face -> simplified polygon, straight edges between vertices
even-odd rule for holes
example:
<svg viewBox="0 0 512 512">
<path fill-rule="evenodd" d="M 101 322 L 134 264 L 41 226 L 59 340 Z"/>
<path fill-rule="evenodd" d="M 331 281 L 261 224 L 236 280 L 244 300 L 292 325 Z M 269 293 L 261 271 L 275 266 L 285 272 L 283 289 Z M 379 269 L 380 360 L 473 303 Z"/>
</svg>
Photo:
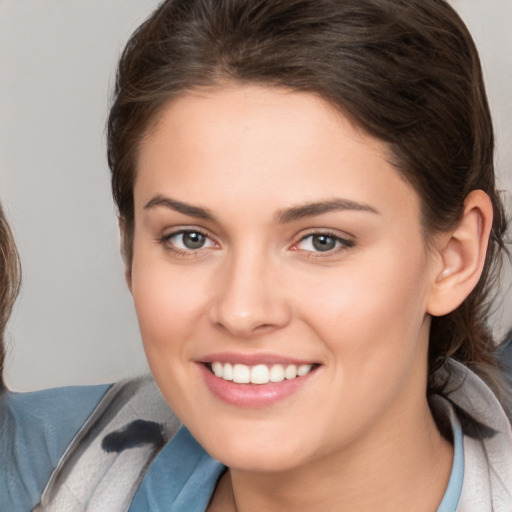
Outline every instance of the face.
<svg viewBox="0 0 512 512">
<path fill-rule="evenodd" d="M 387 147 L 352 124 L 348 119 L 314 95 L 262 87 L 235 86 L 186 94 L 169 104 L 141 146 L 135 188 L 135 223 L 133 259 L 129 281 L 151 370 L 169 404 L 210 454 L 231 467 L 246 470 L 284 470 L 347 454 L 419 421 L 426 409 L 425 388 L 429 321 L 426 309 L 434 266 L 422 237 L 419 198 L 388 161 Z"/>
</svg>

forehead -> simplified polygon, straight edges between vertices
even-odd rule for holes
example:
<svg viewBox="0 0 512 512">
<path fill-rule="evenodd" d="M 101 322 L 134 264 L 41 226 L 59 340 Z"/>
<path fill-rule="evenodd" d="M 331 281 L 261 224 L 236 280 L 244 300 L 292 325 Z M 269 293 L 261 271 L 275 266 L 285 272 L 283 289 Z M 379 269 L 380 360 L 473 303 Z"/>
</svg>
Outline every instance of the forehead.
<svg viewBox="0 0 512 512">
<path fill-rule="evenodd" d="M 182 95 L 167 104 L 140 147 L 135 195 L 136 203 L 151 199 L 152 193 L 166 194 L 196 203 L 208 201 L 221 207 L 226 204 L 226 196 L 237 197 L 241 207 L 245 199 L 271 205 L 277 200 L 293 202 L 313 201 L 334 195 L 365 203 L 398 201 L 416 209 L 418 200 L 415 192 L 402 178 L 390 162 L 388 147 L 385 143 L 368 134 L 337 109 L 316 95 L 253 85 L 235 86 L 195 91 Z"/>
</svg>

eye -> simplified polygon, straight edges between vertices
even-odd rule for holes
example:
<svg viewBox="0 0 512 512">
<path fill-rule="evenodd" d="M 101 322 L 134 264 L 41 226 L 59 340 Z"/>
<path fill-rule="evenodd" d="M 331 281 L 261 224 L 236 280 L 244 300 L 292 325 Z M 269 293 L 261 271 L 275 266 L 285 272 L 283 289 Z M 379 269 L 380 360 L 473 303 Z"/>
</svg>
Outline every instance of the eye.
<svg viewBox="0 0 512 512">
<path fill-rule="evenodd" d="M 162 242 L 169 248 L 173 250 L 184 251 L 197 251 L 197 250 L 214 246 L 214 243 L 208 236 L 201 232 L 196 230 L 179 230 L 181 231 L 171 233 L 163 237 Z"/>
<path fill-rule="evenodd" d="M 295 248 L 303 251 L 324 253 L 337 251 L 345 247 L 352 247 L 354 242 L 339 237 L 330 233 L 313 233 L 303 237 L 294 247 Z"/>
</svg>

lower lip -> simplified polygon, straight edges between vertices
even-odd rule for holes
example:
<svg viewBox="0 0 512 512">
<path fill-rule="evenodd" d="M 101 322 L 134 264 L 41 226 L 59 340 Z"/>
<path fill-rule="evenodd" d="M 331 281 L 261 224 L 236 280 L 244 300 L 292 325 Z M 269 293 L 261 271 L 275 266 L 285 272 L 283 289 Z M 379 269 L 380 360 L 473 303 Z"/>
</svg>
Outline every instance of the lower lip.
<svg viewBox="0 0 512 512">
<path fill-rule="evenodd" d="M 227 403 L 238 407 L 253 408 L 260 408 L 272 405 L 294 394 L 308 381 L 310 376 L 318 370 L 314 369 L 304 376 L 276 383 L 270 382 L 266 384 L 239 384 L 216 377 L 205 364 L 199 363 L 198 365 L 202 373 L 208 388 L 218 398 Z"/>
</svg>

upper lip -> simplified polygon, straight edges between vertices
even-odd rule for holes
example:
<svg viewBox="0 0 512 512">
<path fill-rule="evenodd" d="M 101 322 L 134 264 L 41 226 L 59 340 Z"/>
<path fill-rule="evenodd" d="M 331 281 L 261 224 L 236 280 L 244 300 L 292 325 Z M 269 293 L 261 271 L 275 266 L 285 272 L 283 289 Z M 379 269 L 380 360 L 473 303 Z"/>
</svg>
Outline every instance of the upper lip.
<svg viewBox="0 0 512 512">
<path fill-rule="evenodd" d="M 197 361 L 203 363 L 209 363 L 216 362 L 236 364 L 243 364 L 249 366 L 264 364 L 268 365 L 279 364 L 289 365 L 294 364 L 298 366 L 308 364 L 319 364 L 315 361 L 295 358 L 287 356 L 267 353 L 257 353 L 249 354 L 226 352 L 217 353 L 209 354 L 204 357 L 199 358 Z"/>
</svg>

